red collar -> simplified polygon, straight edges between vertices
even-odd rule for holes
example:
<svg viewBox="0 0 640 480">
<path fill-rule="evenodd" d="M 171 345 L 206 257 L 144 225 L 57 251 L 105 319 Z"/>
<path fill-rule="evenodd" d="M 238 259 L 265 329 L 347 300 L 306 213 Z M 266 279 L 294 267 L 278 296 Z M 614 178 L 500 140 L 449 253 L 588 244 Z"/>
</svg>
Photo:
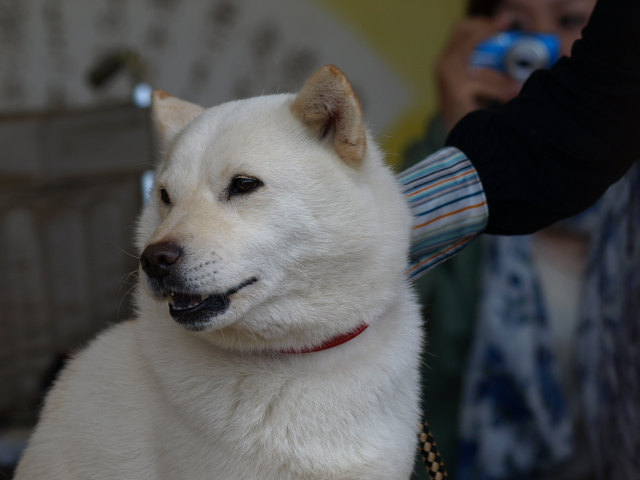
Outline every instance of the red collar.
<svg viewBox="0 0 640 480">
<path fill-rule="evenodd" d="M 350 332 L 333 337 L 325 341 L 318 346 L 306 348 L 298 350 L 294 349 L 280 350 L 279 353 L 295 354 L 302 353 L 310 353 L 317 352 L 335 347 L 345 343 L 362 333 L 370 325 L 366 324 L 363 324 Z"/>
</svg>

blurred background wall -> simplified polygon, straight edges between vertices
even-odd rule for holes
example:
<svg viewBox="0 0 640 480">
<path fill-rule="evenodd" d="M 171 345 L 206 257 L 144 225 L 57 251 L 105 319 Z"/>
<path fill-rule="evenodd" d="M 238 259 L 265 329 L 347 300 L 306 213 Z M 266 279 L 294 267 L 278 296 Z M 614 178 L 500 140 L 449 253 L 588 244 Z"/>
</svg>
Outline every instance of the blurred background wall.
<svg viewBox="0 0 640 480">
<path fill-rule="evenodd" d="M 399 153 L 407 140 L 420 131 L 424 118 L 435 108 L 432 65 L 452 24 L 464 10 L 460 0 L 121 0 L 4 0 L 0 6 L 0 113 L 38 112 L 119 104 L 128 101 L 131 80 L 128 75 L 118 75 L 100 88 L 94 88 L 87 80 L 88 72 L 113 51 L 125 49 L 138 53 L 147 68 L 149 83 L 182 98 L 208 106 L 232 99 L 273 92 L 296 90 L 313 70 L 327 63 L 334 63 L 346 72 L 361 95 L 370 125 L 382 138 L 390 153 Z"/>
<path fill-rule="evenodd" d="M 315 69 L 332 62 L 348 74 L 363 103 L 367 120 L 394 164 L 408 142 L 420 133 L 435 108 L 433 64 L 454 21 L 462 15 L 463 1 L 459 0 L 4 0 L 0 4 L 0 262 L 0 427 L 32 424 L 51 369 L 67 354 L 87 343 L 99 330 L 130 315 L 130 290 L 134 284 L 138 258 L 131 241 L 141 201 L 140 174 L 153 166 L 154 157 L 146 110 L 134 107 L 130 99 L 133 85 L 141 80 L 187 100 L 207 106 L 234 99 L 269 93 L 296 91 Z M 125 53 L 131 61 L 126 66 L 109 72 L 109 57 Z"/>
</svg>

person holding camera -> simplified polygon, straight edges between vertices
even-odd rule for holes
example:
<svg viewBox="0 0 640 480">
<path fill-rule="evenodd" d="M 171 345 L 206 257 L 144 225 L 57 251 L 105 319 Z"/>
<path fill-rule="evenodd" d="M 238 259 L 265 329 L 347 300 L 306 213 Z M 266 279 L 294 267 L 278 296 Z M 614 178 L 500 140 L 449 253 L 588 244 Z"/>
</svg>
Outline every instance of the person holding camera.
<svg viewBox="0 0 640 480">
<path fill-rule="evenodd" d="M 601 222 L 593 215 L 585 215 L 530 237 L 494 237 L 486 240 L 482 296 L 462 405 L 462 441 L 459 478 L 508 478 L 534 474 L 554 465 L 562 469 L 563 478 L 589 478 L 593 469 L 583 435 L 572 436 L 572 428 L 579 411 L 578 388 L 574 379 L 576 332 L 583 275 L 590 236 Z M 475 52 L 503 31 L 554 34 L 562 54 L 569 57 L 572 44 L 579 38 L 595 4 L 594 0 L 476 0 L 469 3 L 469 17 L 457 27 L 437 66 L 440 108 L 426 138 L 407 149 L 405 168 L 442 146 L 446 135 L 463 116 L 479 109 L 496 109 L 518 95 L 522 86 L 521 77 L 509 75 L 505 68 L 477 68 L 472 65 Z M 457 257 L 429 273 L 419 284 L 422 298 L 430 305 L 429 326 L 430 349 L 438 358 L 427 362 L 437 371 L 427 373 L 432 427 L 440 435 L 438 427 L 455 423 L 456 375 L 461 375 L 467 343 L 476 315 L 477 286 L 468 280 L 479 268 L 481 247 L 476 240 Z M 451 447 L 451 432 L 445 432 L 444 441 L 439 441 L 446 454 Z M 489 349 L 496 353 L 495 358 L 485 355 Z"/>
<path fill-rule="evenodd" d="M 517 96 L 496 110 L 476 110 L 458 121 L 446 138 L 445 147 L 397 176 L 414 214 L 411 278 L 416 278 L 458 252 L 480 234 L 525 236 L 585 210 L 605 193 L 590 255 L 579 330 L 581 399 L 585 407 L 593 477 L 617 480 L 632 480 L 640 477 L 640 255 L 640 107 L 640 2 L 636 0 L 598 0 L 581 38 L 573 44 L 570 58 L 564 57 L 549 69 L 534 71 Z M 558 445 L 571 446 L 559 427 L 566 419 L 566 410 L 553 400 L 558 392 L 549 381 L 554 376 L 545 350 L 522 350 L 518 337 L 530 337 L 531 329 L 520 336 L 515 330 L 502 351 L 487 344 L 483 358 L 492 381 L 478 384 L 474 393 L 481 395 L 491 392 L 493 403 L 480 412 L 496 427 L 487 435 L 477 437 L 476 447 L 488 452 L 495 448 L 504 460 L 495 471 L 459 470 L 458 478 L 535 478 L 544 473 L 550 478 L 568 478 L 556 460 L 568 451 L 557 451 Z M 503 367 L 519 356 L 537 361 L 522 364 L 531 370 L 521 381 Z M 533 404 L 517 392 L 533 382 L 541 386 Z M 529 315 L 512 318 L 533 327 L 544 325 L 544 318 Z M 534 450 L 526 440 L 537 438 L 560 442 Z M 524 427 L 511 433 L 500 428 L 504 420 L 520 422 Z M 506 444 L 525 445 L 526 449 L 504 456 Z M 505 306 L 518 311 L 519 297 Z M 500 410 L 500 405 L 517 407 Z M 548 415 L 535 416 L 546 409 Z M 528 473 L 521 468 L 533 466 Z"/>
<path fill-rule="evenodd" d="M 503 31 L 519 31 L 533 33 L 551 33 L 557 37 L 560 48 L 560 56 L 570 56 L 572 44 L 580 37 L 582 28 L 586 25 L 596 0 L 471 0 L 468 10 L 469 17 L 458 24 L 436 67 L 436 75 L 438 80 L 440 113 L 446 126 L 449 130 L 463 117 L 470 112 L 489 106 L 507 102 L 519 93 L 523 83 L 504 72 L 483 68 L 469 68 L 469 61 L 473 52 L 482 42 Z"/>
</svg>

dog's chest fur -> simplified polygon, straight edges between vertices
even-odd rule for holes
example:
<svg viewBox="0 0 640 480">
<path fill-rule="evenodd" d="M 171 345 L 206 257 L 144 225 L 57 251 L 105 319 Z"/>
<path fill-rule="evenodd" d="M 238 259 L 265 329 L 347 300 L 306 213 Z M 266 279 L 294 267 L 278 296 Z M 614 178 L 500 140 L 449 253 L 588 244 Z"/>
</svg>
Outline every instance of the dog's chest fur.
<svg viewBox="0 0 640 480">
<path fill-rule="evenodd" d="M 415 402 L 418 394 L 414 377 L 406 372 L 417 367 L 396 356 L 398 347 L 418 355 L 420 348 L 420 327 L 416 322 L 412 327 L 414 338 L 409 342 L 401 335 L 377 326 L 362 334 L 362 346 L 354 351 L 320 352 L 303 356 L 282 358 L 268 355 L 230 355 L 225 352 L 213 352 L 207 347 L 194 355 L 185 357 L 165 356 L 155 367 L 156 378 L 168 401 L 161 404 L 164 411 L 161 417 L 174 419 L 163 430 L 166 445 L 179 445 L 179 451 L 165 451 L 161 457 L 173 459 L 165 466 L 174 476 L 193 475 L 194 464 L 181 464 L 180 458 L 208 458 L 198 466 L 210 474 L 216 472 L 215 478 L 262 478 L 266 479 L 333 478 L 406 478 L 408 455 L 412 458 L 415 445 L 414 432 L 418 413 Z M 371 350 L 364 345 L 375 338 L 389 347 Z M 175 344 L 175 337 L 168 337 L 165 348 Z M 411 310 L 399 308 L 397 314 L 412 314 Z M 198 352 L 197 346 L 192 344 L 188 351 Z M 163 344 L 155 342 L 154 349 Z"/>
</svg>

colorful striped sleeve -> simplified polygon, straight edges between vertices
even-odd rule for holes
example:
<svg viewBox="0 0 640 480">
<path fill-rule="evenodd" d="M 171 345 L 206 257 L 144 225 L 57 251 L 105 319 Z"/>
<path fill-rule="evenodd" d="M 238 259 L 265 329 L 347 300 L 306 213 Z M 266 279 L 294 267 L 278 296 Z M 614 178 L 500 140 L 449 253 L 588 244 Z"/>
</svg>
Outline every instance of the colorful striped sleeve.
<svg viewBox="0 0 640 480">
<path fill-rule="evenodd" d="M 450 147 L 440 150 L 397 176 L 411 208 L 414 218 L 408 275 L 411 280 L 415 280 L 431 268 L 452 256 L 459 251 L 485 228 L 488 217 L 488 208 L 482 185 L 476 170 L 464 154 L 456 148 Z"/>
</svg>

